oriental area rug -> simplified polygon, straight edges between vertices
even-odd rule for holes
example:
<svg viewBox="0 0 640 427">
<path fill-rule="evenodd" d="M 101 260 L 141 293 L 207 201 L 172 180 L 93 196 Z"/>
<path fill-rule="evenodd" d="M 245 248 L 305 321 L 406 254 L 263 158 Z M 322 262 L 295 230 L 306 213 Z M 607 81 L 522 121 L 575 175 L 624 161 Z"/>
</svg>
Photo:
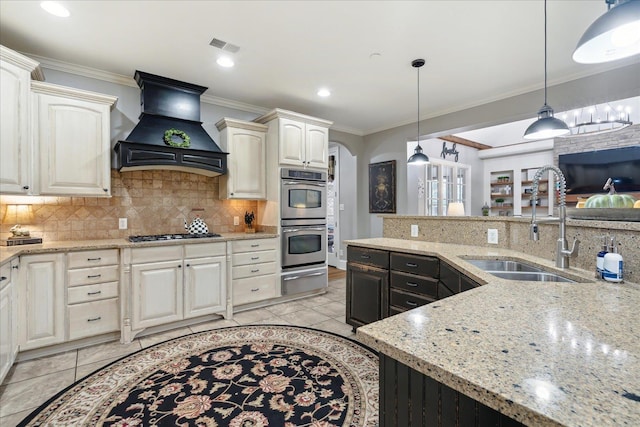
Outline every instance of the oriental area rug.
<svg viewBox="0 0 640 427">
<path fill-rule="evenodd" d="M 352 340 L 327 332 L 302 327 L 275 325 L 233 327 L 200 332 L 164 342 L 129 355 L 87 376 L 56 395 L 22 421 L 21 426 L 135 426 L 261 427 L 266 426 L 283 427 L 378 426 L 378 357 L 376 353 Z"/>
</svg>

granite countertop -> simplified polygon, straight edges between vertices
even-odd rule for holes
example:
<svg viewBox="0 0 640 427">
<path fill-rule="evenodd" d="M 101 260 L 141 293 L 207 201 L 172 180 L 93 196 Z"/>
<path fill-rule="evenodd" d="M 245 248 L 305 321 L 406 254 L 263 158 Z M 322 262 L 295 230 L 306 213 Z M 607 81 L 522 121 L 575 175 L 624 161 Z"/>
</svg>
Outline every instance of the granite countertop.
<svg viewBox="0 0 640 427">
<path fill-rule="evenodd" d="M 130 242 L 126 239 L 109 239 L 66 241 L 43 242 L 42 244 L 35 244 L 6 247 L 0 247 L 0 264 L 4 263 L 18 256 L 30 254 L 84 250 L 118 248 L 130 248 L 190 244 L 206 243 L 239 240 L 271 238 L 278 237 L 278 234 L 257 232 L 259 233 L 223 233 L 220 237 L 177 240 L 165 240 L 149 242 Z"/>
<path fill-rule="evenodd" d="M 594 280 L 592 272 L 574 268 L 559 271 L 551 262 L 510 250 L 382 238 L 347 241 L 350 245 L 436 256 L 484 284 L 478 288 L 357 328 L 357 338 L 365 344 L 527 425 L 544 426 L 575 426 L 640 425 L 640 323 L 637 312 L 640 302 L 640 286 L 632 283 L 618 284 Z M 465 257 L 487 258 L 504 257 L 528 261 L 580 281 L 576 283 L 549 283 L 500 280 L 464 261 Z"/>
</svg>

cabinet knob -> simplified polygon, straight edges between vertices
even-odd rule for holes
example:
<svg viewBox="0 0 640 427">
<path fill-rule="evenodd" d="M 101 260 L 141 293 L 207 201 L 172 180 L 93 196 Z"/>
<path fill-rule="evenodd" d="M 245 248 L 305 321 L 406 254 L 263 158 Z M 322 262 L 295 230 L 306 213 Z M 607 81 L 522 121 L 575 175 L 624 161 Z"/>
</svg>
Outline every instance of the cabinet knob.
<svg viewBox="0 0 640 427">
<path fill-rule="evenodd" d="M 178 265 L 177 268 L 182 268 L 182 265 Z"/>
<path fill-rule="evenodd" d="M 5 276 L 1 276 L 0 278 L 0 282 L 3 281 L 7 280 L 8 278 Z"/>
<path fill-rule="evenodd" d="M 107 188 L 103 188 L 103 190 L 105 193 L 109 191 L 108 190 Z"/>
<path fill-rule="evenodd" d="M 11 267 L 14 269 L 18 269 L 19 267 L 19 265 L 15 265 Z"/>
<path fill-rule="evenodd" d="M 24 190 L 29 190 L 30 187 L 27 185 L 26 185 L 22 187 Z"/>
<path fill-rule="evenodd" d="M 233 196 L 235 194 L 232 192 L 229 194 Z"/>
<path fill-rule="evenodd" d="M 190 264 L 186 264 L 186 267 L 190 267 Z"/>
</svg>

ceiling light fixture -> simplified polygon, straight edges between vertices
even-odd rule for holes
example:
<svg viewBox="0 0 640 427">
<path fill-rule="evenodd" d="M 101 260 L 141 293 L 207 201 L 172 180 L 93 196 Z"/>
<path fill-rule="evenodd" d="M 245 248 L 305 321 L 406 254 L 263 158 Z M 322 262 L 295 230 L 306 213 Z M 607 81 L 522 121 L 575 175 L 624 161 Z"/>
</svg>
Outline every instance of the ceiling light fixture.
<svg viewBox="0 0 640 427">
<path fill-rule="evenodd" d="M 563 120 L 568 124 L 571 133 L 563 136 L 564 137 L 592 135 L 615 131 L 623 129 L 633 124 L 630 119 L 631 107 L 618 106 L 615 112 L 608 103 L 604 106 L 595 106 L 574 111 L 572 120 L 568 120 L 568 114 L 563 114 Z"/>
<path fill-rule="evenodd" d="M 226 56 L 222 56 L 217 59 L 217 64 L 225 68 L 230 68 L 234 66 L 235 64 L 233 60 L 230 57 Z"/>
<path fill-rule="evenodd" d="M 527 128 L 523 138 L 532 140 L 546 138 L 551 138 L 567 134 L 570 132 L 565 122 L 554 117 L 554 111 L 547 103 L 547 1 L 544 1 L 544 104 L 538 112 L 538 119 Z"/>
<path fill-rule="evenodd" d="M 640 0 L 605 0 L 607 7 L 607 12 L 594 21 L 587 29 L 579 41 L 572 57 L 575 62 L 587 64 L 602 63 L 625 58 L 640 53 Z"/>
<path fill-rule="evenodd" d="M 416 59 L 411 62 L 412 66 L 417 69 L 417 109 L 418 113 L 417 118 L 417 126 L 418 130 L 417 137 L 417 146 L 414 151 L 414 155 L 410 156 L 407 162 L 411 164 L 424 164 L 429 163 L 429 159 L 427 155 L 424 154 L 422 149 L 419 143 L 420 137 L 420 81 L 419 77 L 420 73 L 420 69 L 425 63 L 425 59 Z"/>
<path fill-rule="evenodd" d="M 332 94 L 331 93 L 328 89 L 324 88 L 317 90 L 317 95 L 321 97 L 328 97 Z"/>
<path fill-rule="evenodd" d="M 40 3 L 41 8 L 53 15 L 59 17 L 69 17 L 71 12 L 67 9 L 61 4 L 57 2 L 53 1 L 44 1 Z"/>
</svg>

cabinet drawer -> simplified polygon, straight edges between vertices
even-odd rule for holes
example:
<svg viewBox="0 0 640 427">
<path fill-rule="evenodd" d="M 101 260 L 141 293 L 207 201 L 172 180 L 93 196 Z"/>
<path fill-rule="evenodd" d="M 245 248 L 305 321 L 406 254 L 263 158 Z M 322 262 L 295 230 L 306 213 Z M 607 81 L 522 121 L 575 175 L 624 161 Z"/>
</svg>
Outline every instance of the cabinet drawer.
<svg viewBox="0 0 640 427">
<path fill-rule="evenodd" d="M 102 283 L 90 285 L 78 286 L 72 287 L 68 289 L 68 304 L 74 304 L 117 297 L 118 295 L 118 281 L 113 281 L 115 282 Z"/>
<path fill-rule="evenodd" d="M 264 263 L 244 266 L 232 267 L 232 278 L 236 279 L 259 276 L 264 275 L 270 274 L 274 274 L 276 270 L 276 265 L 274 261 L 269 263 Z"/>
<path fill-rule="evenodd" d="M 253 264 L 271 262 L 276 262 L 276 254 L 275 250 L 270 250 L 268 251 L 264 251 L 233 254 L 232 257 L 232 265 L 235 266 L 249 265 Z"/>
<path fill-rule="evenodd" d="M 275 250 L 277 246 L 277 242 L 275 238 L 269 238 L 265 239 L 238 240 L 232 242 L 232 253 L 249 252 L 268 250 Z"/>
<path fill-rule="evenodd" d="M 390 306 L 389 309 L 389 316 L 391 316 L 402 313 L 408 310 L 406 310 L 406 309 L 393 306 Z"/>
<path fill-rule="evenodd" d="M 391 271 L 391 278 L 390 287 L 433 298 L 437 298 L 437 288 L 438 280 L 395 271 Z"/>
<path fill-rule="evenodd" d="M 71 252 L 67 254 L 68 266 L 69 269 L 119 264 L 118 249 L 108 249 L 106 250 L 97 250 L 87 251 Z"/>
<path fill-rule="evenodd" d="M 391 253 L 390 257 L 391 269 L 430 277 L 437 278 L 439 273 L 439 262 L 438 258 L 400 253 Z"/>
<path fill-rule="evenodd" d="M 213 243 L 207 243 L 191 244 L 185 245 L 185 253 L 184 257 L 187 259 L 194 258 L 210 257 L 217 256 L 222 256 L 226 255 L 226 242 L 215 242 Z"/>
<path fill-rule="evenodd" d="M 119 280 L 119 269 L 117 265 L 112 265 L 110 266 L 98 267 L 77 269 L 68 271 L 68 286 L 72 287 L 74 286 L 115 281 Z"/>
<path fill-rule="evenodd" d="M 157 247 L 135 248 L 131 250 L 131 264 L 137 264 L 161 261 L 183 260 L 183 246 L 159 246 Z"/>
<path fill-rule="evenodd" d="M 347 246 L 347 260 L 351 262 L 375 266 L 380 268 L 387 269 L 389 268 L 389 252 L 381 250 L 351 246 Z"/>
<path fill-rule="evenodd" d="M 390 305 L 400 307 L 400 308 L 411 309 L 433 302 L 434 300 L 427 297 L 417 295 L 412 293 L 404 292 L 394 289 L 392 289 L 390 293 Z"/>
<path fill-rule="evenodd" d="M 73 305 L 68 307 L 69 327 L 69 339 L 72 340 L 97 335 L 105 333 L 119 330 L 119 320 L 118 299 L 114 298 L 106 300 Z"/>
<path fill-rule="evenodd" d="M 270 275 L 266 276 L 262 276 L 258 279 L 253 278 L 249 278 L 233 280 L 232 284 L 233 304 L 235 306 L 268 299 L 273 298 L 277 296 L 276 277 L 275 275 Z"/>
</svg>

